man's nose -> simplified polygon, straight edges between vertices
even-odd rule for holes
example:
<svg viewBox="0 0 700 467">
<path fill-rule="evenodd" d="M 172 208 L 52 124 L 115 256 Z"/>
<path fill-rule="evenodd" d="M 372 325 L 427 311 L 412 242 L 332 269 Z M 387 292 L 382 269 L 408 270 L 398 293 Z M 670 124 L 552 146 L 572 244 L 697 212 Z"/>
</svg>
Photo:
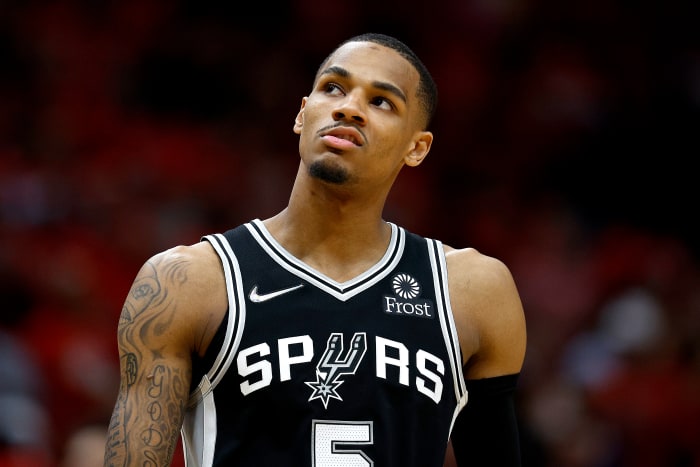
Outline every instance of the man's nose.
<svg viewBox="0 0 700 467">
<path fill-rule="evenodd" d="M 348 95 L 333 112 L 333 118 L 337 121 L 346 121 L 362 125 L 366 124 L 366 114 L 357 96 Z"/>
</svg>

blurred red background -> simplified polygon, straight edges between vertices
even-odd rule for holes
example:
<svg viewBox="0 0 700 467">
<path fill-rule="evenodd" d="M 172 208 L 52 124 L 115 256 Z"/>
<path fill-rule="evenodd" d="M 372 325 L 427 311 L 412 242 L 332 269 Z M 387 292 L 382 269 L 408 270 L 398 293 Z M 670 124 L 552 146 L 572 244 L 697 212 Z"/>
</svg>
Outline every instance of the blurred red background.
<svg viewBox="0 0 700 467">
<path fill-rule="evenodd" d="M 299 159 L 292 122 L 319 63 L 341 39 L 372 30 L 397 35 L 419 53 L 433 73 L 441 93 L 432 152 L 420 169 L 403 171 L 387 206 L 386 218 L 457 247 L 473 246 L 508 263 L 519 286 L 528 319 L 529 344 L 518 400 L 525 467 L 700 466 L 700 253 L 697 178 L 690 165 L 700 152 L 700 50 L 697 31 L 698 6 L 672 0 L 655 5 L 646 2 L 522 0 L 518 1 L 368 2 L 336 4 L 305 0 L 285 4 L 148 0 L 117 1 L 0 1 L 0 284 L 3 307 L 0 325 L 0 466 L 87 467 L 101 464 L 104 435 L 117 391 L 116 322 L 127 290 L 140 265 L 153 253 L 250 220 L 270 216 L 285 206 Z"/>
</svg>

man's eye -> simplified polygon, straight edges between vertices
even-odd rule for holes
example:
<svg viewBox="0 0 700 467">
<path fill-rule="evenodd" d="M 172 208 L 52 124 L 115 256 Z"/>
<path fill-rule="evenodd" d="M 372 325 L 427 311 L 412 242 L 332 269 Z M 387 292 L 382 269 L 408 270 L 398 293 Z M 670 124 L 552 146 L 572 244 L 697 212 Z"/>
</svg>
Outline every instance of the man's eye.
<svg viewBox="0 0 700 467">
<path fill-rule="evenodd" d="M 390 100 L 387 99 L 383 97 L 374 97 L 376 98 L 372 99 L 371 104 L 374 105 L 383 109 L 389 110 L 393 109 L 393 105 Z"/>
<path fill-rule="evenodd" d="M 335 83 L 327 83 L 324 87 L 324 91 L 327 93 L 335 95 L 342 94 L 342 88 L 338 85 Z"/>
</svg>

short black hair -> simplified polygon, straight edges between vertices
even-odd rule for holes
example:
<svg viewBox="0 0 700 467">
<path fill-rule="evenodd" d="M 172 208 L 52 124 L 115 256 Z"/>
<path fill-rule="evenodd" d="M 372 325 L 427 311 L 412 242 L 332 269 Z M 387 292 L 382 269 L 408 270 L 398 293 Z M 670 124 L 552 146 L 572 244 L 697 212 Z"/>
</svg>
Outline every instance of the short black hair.
<svg viewBox="0 0 700 467">
<path fill-rule="evenodd" d="M 424 116 L 425 120 L 424 127 L 428 128 L 436 112 L 438 97 L 437 86 L 432 76 L 425 65 L 410 47 L 400 40 L 392 36 L 384 34 L 371 32 L 357 35 L 343 41 L 324 59 L 319 68 L 319 71 L 323 68 L 330 58 L 339 48 L 348 43 L 353 42 L 370 42 L 378 44 L 394 50 L 412 64 L 419 75 L 419 81 L 417 93 Z"/>
</svg>

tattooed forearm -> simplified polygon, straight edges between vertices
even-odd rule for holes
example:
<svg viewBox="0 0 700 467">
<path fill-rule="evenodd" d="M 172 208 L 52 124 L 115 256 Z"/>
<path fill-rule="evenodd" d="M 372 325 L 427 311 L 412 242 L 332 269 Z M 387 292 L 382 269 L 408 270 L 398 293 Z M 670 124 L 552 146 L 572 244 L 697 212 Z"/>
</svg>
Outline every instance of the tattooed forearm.
<svg viewBox="0 0 700 467">
<path fill-rule="evenodd" d="M 177 304 L 173 290 L 178 289 L 187 281 L 187 261 L 164 260 L 160 258 L 146 263 L 135 280 L 125 302 L 119 322 L 118 337 L 121 359 L 121 382 L 119 394 L 110 423 L 104 466 L 126 466 L 157 467 L 170 465 L 171 459 L 178 437 L 188 393 L 191 371 L 188 360 L 182 355 L 189 354 L 170 342 L 175 333 L 173 326 L 177 310 Z"/>
<path fill-rule="evenodd" d="M 150 383 L 146 388 L 146 395 L 144 401 L 143 422 L 144 429 L 140 432 L 139 437 L 142 443 L 144 457 L 150 459 L 166 457 L 166 465 L 170 464 L 172 454 L 178 437 L 184 409 L 184 402 L 187 395 L 185 380 L 189 381 L 189 374 L 184 377 L 180 370 L 158 365 L 148 377 Z"/>
<path fill-rule="evenodd" d="M 129 391 L 129 387 L 135 383 L 138 370 L 138 365 L 134 354 L 128 353 L 122 358 L 123 373 L 119 395 L 112 416 L 109 427 L 106 448 L 104 465 L 110 467 L 123 466 L 127 465 L 126 449 L 127 445 L 126 434 L 127 421 L 125 417 L 126 413 L 126 403 Z"/>
<path fill-rule="evenodd" d="M 171 459 L 178 437 L 184 411 L 184 402 L 187 396 L 187 389 L 190 376 L 181 369 L 157 365 L 148 376 L 144 391 L 121 394 L 110 425 L 109 439 L 105 459 L 105 466 L 121 466 L 132 465 L 160 467 L 170 465 Z M 138 464 L 132 464 L 132 459 L 142 459 Z M 125 405 L 127 398 L 132 398 L 129 405 Z"/>
</svg>

